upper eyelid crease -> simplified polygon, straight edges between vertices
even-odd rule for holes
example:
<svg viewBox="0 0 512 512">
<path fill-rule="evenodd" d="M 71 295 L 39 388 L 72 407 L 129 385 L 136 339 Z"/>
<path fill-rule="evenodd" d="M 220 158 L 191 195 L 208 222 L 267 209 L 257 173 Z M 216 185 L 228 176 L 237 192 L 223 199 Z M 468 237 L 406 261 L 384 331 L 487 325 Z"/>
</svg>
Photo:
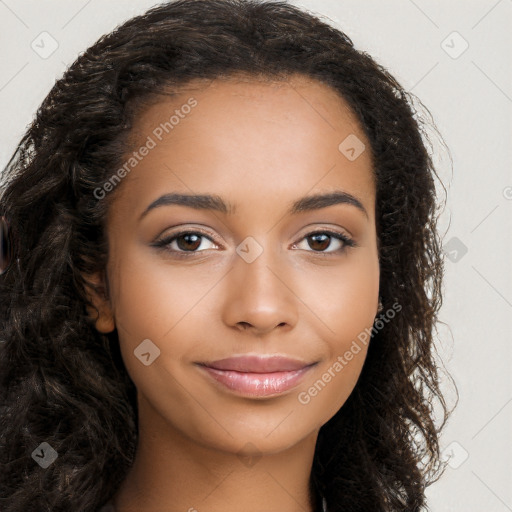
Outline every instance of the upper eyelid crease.
<svg viewBox="0 0 512 512">
<path fill-rule="evenodd" d="M 221 213 L 232 215 L 236 213 L 236 206 L 223 200 L 220 196 L 207 194 L 181 194 L 171 193 L 163 195 L 151 203 L 143 212 L 139 218 L 139 222 L 152 210 L 158 207 L 170 205 L 179 205 L 197 209 L 217 211 Z M 301 198 L 292 203 L 288 211 L 290 215 L 319 209 L 338 204 L 346 204 L 354 206 L 365 215 L 368 220 L 369 216 L 368 213 L 360 200 L 351 194 L 341 191 L 336 191 L 325 194 L 318 194 Z"/>
<path fill-rule="evenodd" d="M 159 238 L 151 245 L 162 248 L 168 245 L 181 236 L 188 234 L 195 234 L 207 239 L 217 246 L 218 244 L 214 237 L 199 230 L 189 229 L 185 229 Z M 350 236 L 331 229 L 318 229 L 306 233 L 298 242 L 294 242 L 294 245 L 313 235 L 320 234 L 326 234 L 332 238 L 342 243 L 344 248 L 351 247 L 357 247 L 358 243 Z M 194 254 L 203 251 L 173 251 L 173 252 Z"/>
</svg>

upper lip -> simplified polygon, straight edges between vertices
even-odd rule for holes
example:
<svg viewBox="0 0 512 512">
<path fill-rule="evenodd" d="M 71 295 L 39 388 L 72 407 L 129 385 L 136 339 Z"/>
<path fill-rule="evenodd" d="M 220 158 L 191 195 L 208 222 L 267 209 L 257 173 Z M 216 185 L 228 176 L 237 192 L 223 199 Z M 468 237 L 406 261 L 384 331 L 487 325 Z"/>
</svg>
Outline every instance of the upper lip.
<svg viewBox="0 0 512 512">
<path fill-rule="evenodd" d="M 210 362 L 200 363 L 205 366 L 215 369 L 227 371 L 234 371 L 252 373 L 266 373 L 288 371 L 293 371 L 301 369 L 312 364 L 304 361 L 293 358 L 277 355 L 273 356 L 239 355 Z"/>
</svg>

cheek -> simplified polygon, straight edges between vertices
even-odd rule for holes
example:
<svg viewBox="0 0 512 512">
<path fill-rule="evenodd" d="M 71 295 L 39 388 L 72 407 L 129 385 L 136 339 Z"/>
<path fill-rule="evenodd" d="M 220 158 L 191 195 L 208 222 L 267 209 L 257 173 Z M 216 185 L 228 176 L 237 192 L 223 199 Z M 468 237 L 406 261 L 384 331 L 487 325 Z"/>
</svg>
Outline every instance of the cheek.
<svg viewBox="0 0 512 512">
<path fill-rule="evenodd" d="M 214 286 L 219 278 L 217 273 L 197 266 L 183 267 L 169 262 L 157 261 L 132 249 L 129 256 L 116 263 L 115 286 L 113 295 L 114 315 L 119 337 L 121 351 L 126 368 L 137 387 L 150 393 L 153 388 L 162 389 L 169 386 L 181 388 L 174 380 L 173 375 L 181 382 L 187 378 L 183 373 L 183 362 L 188 363 L 199 350 L 198 345 L 205 342 L 205 335 L 211 328 L 211 312 L 205 311 L 211 295 L 215 290 Z M 146 346 L 158 356 L 153 363 L 147 366 L 137 356 L 147 352 L 142 348 Z M 179 410 L 187 405 L 185 398 L 175 393 L 175 405 Z"/>
<path fill-rule="evenodd" d="M 329 421 L 344 404 L 354 389 L 360 374 L 366 353 L 366 347 L 361 347 L 359 353 L 354 355 L 349 349 L 351 359 L 347 360 L 344 355 L 327 362 L 317 372 L 315 380 L 298 392 L 297 399 L 298 403 L 304 417 L 309 417 L 319 427 Z"/>
<path fill-rule="evenodd" d="M 369 252 L 365 254 L 360 252 L 357 258 L 351 259 L 331 272 L 319 273 L 314 286 L 302 291 L 306 302 L 317 318 L 315 323 L 322 332 L 326 350 L 326 356 L 315 376 L 315 380 L 302 389 L 298 397 L 298 402 L 309 409 L 307 414 L 318 415 L 324 422 L 335 414 L 344 403 L 353 390 L 359 377 L 365 360 L 376 311 L 376 306 L 379 290 L 379 267 L 377 254 Z"/>
<path fill-rule="evenodd" d="M 180 382 L 185 382 L 187 378 L 183 373 L 182 362 L 195 345 L 191 341 L 204 337 L 204 327 L 192 321 L 203 303 L 202 299 L 214 283 L 214 279 L 210 274 L 208 283 L 203 279 L 190 281 L 195 271 L 185 272 L 181 269 L 163 264 L 151 264 L 137 260 L 135 250 L 130 259 L 126 258 L 118 265 L 115 292 L 113 296 L 115 320 L 119 336 L 121 352 L 127 371 L 142 395 L 151 397 L 151 401 L 168 411 L 177 410 L 191 412 L 190 394 L 186 392 Z M 145 366 L 142 354 L 149 352 L 149 364 Z M 162 390 L 173 390 L 170 394 Z"/>
<path fill-rule="evenodd" d="M 185 271 L 180 267 L 154 262 L 150 259 L 140 257 L 134 252 L 130 258 L 126 258 L 117 265 L 115 288 L 113 295 L 114 314 L 120 337 L 125 333 L 132 343 L 148 338 L 156 340 L 160 340 L 177 326 L 182 320 L 186 322 L 186 317 L 195 307 L 200 307 L 201 301 L 211 285 L 212 275 L 201 278 L 202 274 L 194 273 L 194 269 Z"/>
<path fill-rule="evenodd" d="M 378 278 L 376 286 L 373 280 L 363 274 L 351 273 L 338 283 L 330 283 L 328 293 L 324 288 L 324 293 L 317 298 L 325 300 L 323 308 L 318 309 L 318 315 L 322 321 L 324 336 L 325 359 L 321 362 L 314 379 L 301 389 L 297 398 L 299 403 L 306 408 L 305 415 L 321 419 L 322 424 L 328 421 L 343 405 L 356 386 L 366 357 L 375 315 L 375 305 L 378 294 Z"/>
<path fill-rule="evenodd" d="M 336 266 L 320 268 L 311 273 L 306 270 L 297 275 L 297 294 L 314 314 L 318 327 L 325 335 L 324 339 L 328 341 L 333 357 L 345 351 L 345 346 L 362 331 L 373 324 L 375 315 L 379 289 L 379 266 L 377 254 L 370 251 L 360 251 L 352 254 Z"/>
</svg>

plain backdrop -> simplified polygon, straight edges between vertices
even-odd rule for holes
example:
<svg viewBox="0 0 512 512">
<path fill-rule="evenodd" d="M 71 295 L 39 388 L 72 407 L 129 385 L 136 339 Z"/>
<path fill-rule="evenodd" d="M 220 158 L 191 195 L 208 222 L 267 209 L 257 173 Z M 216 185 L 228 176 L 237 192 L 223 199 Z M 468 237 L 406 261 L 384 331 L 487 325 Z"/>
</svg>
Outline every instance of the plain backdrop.
<svg viewBox="0 0 512 512">
<path fill-rule="evenodd" d="M 512 379 L 511 374 L 512 348 L 512 174 L 511 170 L 512 124 L 512 0 L 435 1 L 431 0 L 303 0 L 292 2 L 320 15 L 349 35 L 357 47 L 369 53 L 390 71 L 407 90 L 415 94 L 429 110 L 451 153 L 453 165 L 440 145 L 433 151 L 440 175 L 447 189 L 447 203 L 440 222 L 446 259 L 444 298 L 438 335 L 438 352 L 458 386 L 460 399 L 441 440 L 444 456 L 450 463 L 443 477 L 427 490 L 432 512 L 512 512 Z M 80 53 L 120 23 L 156 4 L 154 0 L 46 0 L 0 0 L 0 168 L 4 167 L 39 105 L 55 82 Z M 447 398 L 453 403 L 453 393 L 447 384 Z"/>
</svg>

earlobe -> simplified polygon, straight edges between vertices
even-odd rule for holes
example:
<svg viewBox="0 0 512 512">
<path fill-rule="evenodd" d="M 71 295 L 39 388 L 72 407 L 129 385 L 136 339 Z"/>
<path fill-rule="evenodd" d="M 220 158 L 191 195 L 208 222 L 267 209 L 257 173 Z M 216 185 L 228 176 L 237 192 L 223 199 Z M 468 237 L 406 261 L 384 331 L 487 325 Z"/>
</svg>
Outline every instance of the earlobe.
<svg viewBox="0 0 512 512">
<path fill-rule="evenodd" d="M 100 315 L 98 316 L 96 311 L 92 309 L 93 313 L 90 318 L 96 318 L 95 326 L 98 331 L 102 333 L 108 333 L 114 331 L 115 327 L 115 323 L 113 315 L 109 307 L 108 310 L 100 310 Z"/>
<path fill-rule="evenodd" d="M 86 306 L 89 317 L 95 321 L 95 326 L 98 331 L 102 333 L 107 333 L 112 332 L 115 328 L 115 321 L 108 291 L 108 286 L 101 272 L 96 274 L 85 276 L 86 283 L 86 292 L 89 300 L 96 307 Z"/>
</svg>

